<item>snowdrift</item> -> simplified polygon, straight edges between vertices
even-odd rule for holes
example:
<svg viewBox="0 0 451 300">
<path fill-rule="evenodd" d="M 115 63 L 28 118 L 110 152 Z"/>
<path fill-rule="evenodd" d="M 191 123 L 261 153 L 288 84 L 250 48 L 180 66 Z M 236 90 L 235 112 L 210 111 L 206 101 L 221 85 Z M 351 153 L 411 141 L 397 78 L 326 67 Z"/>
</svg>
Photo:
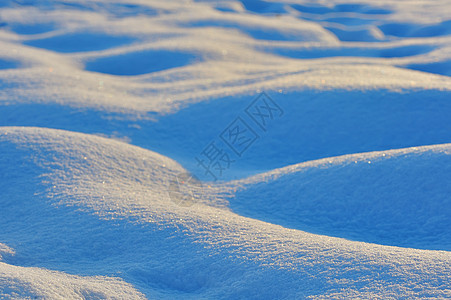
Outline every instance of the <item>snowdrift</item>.
<svg viewBox="0 0 451 300">
<path fill-rule="evenodd" d="M 323 159 L 290 166 L 238 181 L 230 186 L 235 190 L 234 197 L 230 201 L 230 207 L 239 214 L 292 228 L 374 243 L 424 249 L 451 250 L 450 240 L 451 214 L 451 186 L 449 182 L 451 175 L 451 144 L 426 146 L 395 150 L 357 154 Z"/>
<path fill-rule="evenodd" d="M 183 170 L 177 163 L 156 153 L 124 143 L 100 137 L 51 129 L 16 127 L 4 127 L 0 129 L 1 167 L 12 166 L 1 181 L 2 200 L 5 205 L 1 212 L 2 237 L 4 242 L 2 267 L 3 277 L 2 292 L 7 295 L 59 295 L 95 297 L 110 296 L 120 298 L 126 293 L 135 297 L 140 297 L 138 290 L 148 297 L 168 298 L 179 297 L 197 298 L 202 297 L 257 297 L 262 293 L 271 297 L 307 296 L 370 297 L 394 297 L 400 292 L 419 297 L 428 296 L 447 297 L 450 291 L 442 286 L 449 273 L 449 252 L 408 249 L 356 242 L 290 229 L 238 215 L 219 205 L 221 195 L 229 191 L 222 185 L 205 186 L 205 195 L 211 195 L 209 202 L 200 202 L 190 207 L 177 206 L 167 195 L 165 182 L 170 180 L 172 173 Z M 360 165 L 369 163 L 363 160 L 371 159 L 376 165 L 381 153 L 347 158 L 335 158 L 331 168 L 346 169 L 337 162 L 346 165 L 358 159 Z M 75 284 L 53 291 L 39 288 L 43 281 L 52 281 L 55 275 Z M 423 149 L 417 153 L 437 152 L 437 162 L 449 156 L 449 145 Z M 235 201 L 253 207 L 258 204 L 259 194 L 272 200 L 262 189 L 254 194 L 255 203 L 249 204 L 239 193 Z M 280 189 L 268 183 L 274 193 L 284 195 L 290 187 L 288 180 Z M 324 172 L 323 164 L 312 162 L 309 171 Z M 416 152 L 410 149 L 386 154 L 395 157 Z M 287 167 L 295 176 L 301 174 L 306 167 Z M 285 208 L 296 201 L 292 201 L 281 205 L 280 211 L 290 220 Z M 47 271 L 56 269 L 69 274 L 97 277 L 78 277 Z M 342 174 L 332 171 L 330 177 L 340 182 Z M 116 280 L 117 275 L 135 287 Z M 281 178 L 291 175 L 280 175 L 287 171 L 274 171 Z M 264 178 L 274 175 L 264 174 L 255 178 Z M 259 180 L 250 177 L 248 184 Z M 283 288 L 275 291 L 274 284 Z M 231 182 L 235 188 L 242 184 Z M 359 232 L 358 228 L 349 232 Z"/>
</svg>

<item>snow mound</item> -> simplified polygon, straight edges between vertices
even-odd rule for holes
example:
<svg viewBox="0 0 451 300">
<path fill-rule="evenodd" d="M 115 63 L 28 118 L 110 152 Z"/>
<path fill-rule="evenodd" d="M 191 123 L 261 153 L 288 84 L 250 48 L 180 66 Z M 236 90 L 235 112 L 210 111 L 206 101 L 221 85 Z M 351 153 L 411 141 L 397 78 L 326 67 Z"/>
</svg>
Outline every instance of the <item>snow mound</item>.
<svg viewBox="0 0 451 300">
<path fill-rule="evenodd" d="M 5 208 L 0 211 L 1 242 L 15 249 L 15 255 L 5 253 L 2 265 L 2 292 L 22 296 L 35 295 L 68 296 L 127 298 L 141 296 L 131 286 L 114 278 L 119 277 L 150 298 L 255 298 L 263 294 L 269 297 L 285 298 L 295 295 L 300 298 L 315 297 L 395 297 L 401 293 L 416 297 L 447 297 L 451 292 L 442 286 L 450 271 L 450 252 L 409 249 L 357 242 L 290 229 L 235 214 L 222 205 L 221 195 L 229 190 L 220 185 L 204 185 L 205 193 L 208 197 L 189 207 L 177 206 L 164 191 L 173 173 L 186 171 L 175 162 L 156 153 L 124 143 L 96 136 L 51 129 L 18 127 L 2 127 L 0 131 L 0 164 L 7 174 L 1 178 L 2 202 Z M 65 285 L 45 287 L 47 280 Z M 10 248 L 2 247 L 2 253 L 12 252 Z M 79 277 L 53 272 L 46 269 L 72 274 Z"/>
<path fill-rule="evenodd" d="M 50 195 L 58 195 L 61 199 L 61 204 L 72 205 L 82 204 L 87 206 L 96 205 L 97 210 L 102 211 L 110 204 L 120 200 L 122 204 L 127 205 L 150 204 L 156 208 L 166 205 L 168 179 L 178 174 L 186 171 L 176 162 L 159 154 L 111 139 L 58 130 L 53 130 L 38 128 L 3 127 L 0 134 L 1 139 L 20 145 L 18 151 L 12 151 L 10 156 L 15 157 L 16 164 L 8 164 L 4 156 L 2 165 L 9 169 L 24 163 L 20 157 L 22 147 L 31 150 L 30 163 L 34 163 L 35 167 L 27 167 L 25 174 L 39 174 L 46 178 L 44 182 L 59 182 L 47 187 L 46 193 Z M 135 199 L 134 203 L 125 203 L 123 194 L 144 192 L 146 193 L 146 199 Z M 7 169 L 8 176 L 20 175 L 22 170 Z M 98 191 L 102 198 L 97 197 L 90 192 L 94 190 Z M 7 158 L 12 161 L 12 157 Z"/>
<path fill-rule="evenodd" d="M 297 3 L 274 1 L 202 1 L 196 2 L 174 1 L 170 3 L 158 1 L 80 1 L 38 1 L 6 2 L 0 13 L 0 83 L 9 83 L 0 93 L 0 103 L 16 102 L 61 104 L 102 110 L 141 113 L 155 112 L 162 113 L 175 110 L 180 106 L 231 95 L 238 96 L 253 94 L 258 90 L 324 89 L 385 89 L 392 90 L 415 89 L 434 89 L 449 90 L 449 21 L 446 13 L 448 5 L 446 0 L 436 1 L 432 4 L 414 3 L 403 5 L 395 1 L 384 1 L 377 4 L 331 2 L 326 5 L 301 1 Z"/>
<path fill-rule="evenodd" d="M 0 126 L 31 126 L 61 129 L 105 136 L 124 140 L 134 145 L 160 153 L 170 157 L 201 179 L 212 180 L 212 176 L 205 176 L 205 170 L 199 166 L 195 159 L 207 145 L 213 141 L 223 149 L 231 151 L 218 137 L 237 117 L 241 117 L 255 132 L 259 138 L 239 157 L 231 152 L 231 158 L 236 161 L 222 175 L 221 180 L 237 179 L 302 162 L 347 154 L 448 143 L 451 141 L 451 125 L 450 118 L 451 104 L 449 91 L 411 89 L 397 92 L 385 90 L 361 91 L 339 89 L 327 91 L 308 90 L 275 92 L 271 91 L 266 94 L 284 110 L 282 117 L 275 115 L 273 120 L 268 120 L 265 132 L 244 112 L 258 96 L 254 95 L 240 96 L 230 96 L 190 105 L 170 114 L 139 116 L 76 108 L 63 105 L 35 104 L 25 104 L 15 103 L 0 108 Z"/>
<path fill-rule="evenodd" d="M 451 144 L 429 146 L 341 156 L 312 161 L 283 168 L 236 182 L 237 193 L 229 202 L 232 210 L 242 215 L 301 230 L 380 244 L 427 249 L 451 250 L 451 200 L 449 196 L 451 192 Z"/>
<path fill-rule="evenodd" d="M 98 277 L 85 277 L 69 275 L 64 273 L 35 268 L 27 268 L 9 265 L 0 261 L 0 298 L 5 299 L 107 299 L 145 299 L 144 295 L 122 280 L 118 278 Z"/>
</svg>

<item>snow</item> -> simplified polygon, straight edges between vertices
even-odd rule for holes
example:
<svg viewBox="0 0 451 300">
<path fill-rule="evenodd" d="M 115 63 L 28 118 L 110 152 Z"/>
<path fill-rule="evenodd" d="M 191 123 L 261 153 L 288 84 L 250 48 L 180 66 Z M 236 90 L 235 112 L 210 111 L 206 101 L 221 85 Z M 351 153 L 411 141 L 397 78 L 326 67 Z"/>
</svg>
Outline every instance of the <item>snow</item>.
<svg viewBox="0 0 451 300">
<path fill-rule="evenodd" d="M 0 7 L 0 298 L 12 299 L 242 299 L 451 298 L 451 100 L 451 30 L 449 1 L 339 0 L 317 2 L 286 0 L 201 1 L 105 0 L 3 0 Z M 197 162 L 212 143 L 228 153 L 234 162 L 215 181 Z M 230 150 L 226 141 L 227 129 L 238 122 L 246 123 L 254 141 L 249 147 Z M 262 99 L 274 106 L 274 115 L 263 124 L 250 113 Z M 179 180 L 191 184 L 178 190 Z"/>
<path fill-rule="evenodd" d="M 3 287 L 0 291 L 0 297 L 11 299 L 34 299 L 38 298 L 53 299 L 145 299 L 144 295 L 136 290 L 130 285 L 117 278 L 97 277 L 84 277 L 69 275 L 63 273 L 36 268 L 27 268 L 9 265 L 0 262 L 0 283 Z"/>
<path fill-rule="evenodd" d="M 236 182 L 231 187 L 239 190 L 231 201 L 230 205 L 232 209 L 240 214 L 292 228 L 368 242 L 422 249 L 451 250 L 450 221 L 451 208 L 449 176 L 451 172 L 451 144 L 439 145 L 341 156 L 313 161 L 290 166 L 259 175 Z"/>
<path fill-rule="evenodd" d="M 150 297 L 226 298 L 267 296 L 278 297 L 321 295 L 355 296 L 386 295 L 394 297 L 402 292 L 409 295 L 443 297 L 449 296 L 449 289 L 443 286 L 449 275 L 449 252 L 420 250 L 384 246 L 307 233 L 241 216 L 222 207 L 217 195 L 228 190 L 223 186 L 205 186 L 205 193 L 212 200 L 188 207 L 178 206 L 170 199 L 166 191 L 167 184 L 160 182 L 170 178 L 168 173 L 183 170 L 177 163 L 158 154 L 118 141 L 94 136 L 51 129 L 20 127 L 3 127 L 1 131 L 2 165 L 12 165 L 2 182 L 2 191 L 6 202 L 1 225 L 4 230 L 2 236 L 16 251 L 15 256 L 7 255 L 6 263 L 28 267 L 36 267 L 91 276 L 120 276 Z M 377 160 L 378 153 L 351 159 L 365 160 Z M 266 198 L 268 206 L 275 201 L 262 190 L 256 194 Z M 300 166 L 295 166 L 288 170 L 274 171 L 278 176 L 295 171 Z M 449 154 L 449 146 L 439 147 L 435 152 Z M 388 156 L 402 155 L 416 150 L 400 150 Z M 334 163 L 345 162 L 350 159 L 336 158 Z M 347 211 L 342 217 L 353 217 L 352 211 Z M 286 179 L 285 190 L 291 186 L 291 182 Z M 280 215 L 286 210 L 280 205 Z M 105 280 L 104 285 L 109 286 L 111 281 Z M 419 154 L 431 149 L 420 149 Z M 22 216 L 27 216 L 25 225 Z M 232 185 L 238 187 L 245 182 Z M 446 245 L 447 239 L 441 240 Z"/>
</svg>

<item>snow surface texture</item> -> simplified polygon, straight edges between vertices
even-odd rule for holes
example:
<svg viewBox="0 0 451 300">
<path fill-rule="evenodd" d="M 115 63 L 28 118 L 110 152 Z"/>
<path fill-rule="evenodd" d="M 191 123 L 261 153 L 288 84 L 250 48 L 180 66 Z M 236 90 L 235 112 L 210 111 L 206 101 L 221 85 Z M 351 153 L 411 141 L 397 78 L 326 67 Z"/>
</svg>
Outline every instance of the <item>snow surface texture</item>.
<svg viewBox="0 0 451 300">
<path fill-rule="evenodd" d="M 449 1 L 340 0 L 322 1 L 219 1 L 85 0 L 1 0 L 0 13 L 0 299 L 137 299 L 146 298 L 169 299 L 348 299 L 451 298 L 451 26 Z M 263 90 L 281 109 L 266 127 L 253 126 L 256 139 L 215 182 L 204 171 L 195 160 L 212 140 L 226 149 L 220 134 L 238 117 L 254 126 L 245 111 Z M 188 206 L 175 201 L 170 186 L 183 173 L 190 172 L 202 179 L 202 193 L 193 194 Z"/>
</svg>

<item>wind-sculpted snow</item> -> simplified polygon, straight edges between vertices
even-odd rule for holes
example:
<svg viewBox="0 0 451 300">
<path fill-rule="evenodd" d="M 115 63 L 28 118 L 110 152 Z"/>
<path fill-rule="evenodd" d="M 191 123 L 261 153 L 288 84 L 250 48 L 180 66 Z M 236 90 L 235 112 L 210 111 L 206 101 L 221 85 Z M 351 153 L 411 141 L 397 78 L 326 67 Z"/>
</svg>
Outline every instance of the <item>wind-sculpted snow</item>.
<svg viewBox="0 0 451 300">
<path fill-rule="evenodd" d="M 136 290 L 130 285 L 117 278 L 99 277 L 84 277 L 69 275 L 63 273 L 35 268 L 27 268 L 10 265 L 0 262 L 0 297 L 7 299 L 111 299 L 145 299 L 144 295 Z"/>
<path fill-rule="evenodd" d="M 323 159 L 290 166 L 243 180 L 236 183 L 239 187 L 230 204 L 232 210 L 240 214 L 289 227 L 317 233 L 382 244 L 424 249 L 451 250 L 451 233 L 448 229 L 451 225 L 451 186 L 449 182 L 451 175 L 451 144 L 349 155 Z"/>
<path fill-rule="evenodd" d="M 306 161 L 354 153 L 448 143 L 451 139 L 451 124 L 450 120 L 451 102 L 451 92 L 445 91 L 350 91 L 341 89 L 321 92 L 310 90 L 269 94 L 284 110 L 283 116 L 270 123 L 266 132 L 258 128 L 254 128 L 260 138 L 240 157 L 236 157 L 236 163 L 220 178 L 226 180 L 235 179 Z M 33 126 L 55 128 L 94 134 L 119 139 L 166 155 L 176 160 L 191 172 L 202 178 L 203 169 L 197 165 L 195 158 L 210 142 L 218 138 L 222 131 L 252 103 L 256 96 L 231 96 L 191 105 L 171 114 L 161 115 L 149 115 L 145 118 L 129 115 L 68 107 L 61 105 L 27 104 L 17 104 L 6 106 L 0 110 L 0 126 Z M 37 115 L 42 108 L 45 112 Z"/>
<path fill-rule="evenodd" d="M 450 89 L 450 78 L 436 74 L 447 75 L 450 49 L 449 27 L 446 0 L 424 5 L 411 3 L 402 6 L 397 0 L 366 4 L 331 3 L 327 6 L 260 1 L 222 2 L 222 6 L 228 7 L 233 11 L 224 11 L 216 9 L 221 4 L 213 2 L 153 1 L 118 2 L 100 1 L 55 1 L 12 2 L 0 10 L 0 66 L 7 64 L 9 72 L 1 72 L 0 80 L 11 82 L 14 87 L 2 90 L 0 97 L 2 103 L 14 101 L 60 104 L 139 113 L 174 111 L 181 105 L 231 95 L 249 95 L 258 90 L 298 90 L 304 88 L 324 89 L 333 88 L 409 90 L 414 89 Z M 11 56 L 23 64 L 10 65 Z M 406 28 L 403 35 L 395 26 Z M 409 68 L 425 72 L 411 72 Z M 164 56 L 155 60 L 155 54 Z"/>
<path fill-rule="evenodd" d="M 451 246 L 451 158 L 451 26 L 449 1 L 343 0 L 320 1 L 244 0 L 240 1 L 78 0 L 2 0 L 0 10 L 0 298 L 13 299 L 306 299 L 349 299 L 450 298 Z"/>
<path fill-rule="evenodd" d="M 122 294 L 113 286 L 121 283 L 105 277 L 82 278 L 56 273 L 47 269 L 88 276 L 119 276 L 150 297 L 165 298 L 183 297 L 234 298 L 241 296 L 255 298 L 262 294 L 272 298 L 294 295 L 301 297 L 394 297 L 400 293 L 418 297 L 448 297 L 450 290 L 442 286 L 449 274 L 449 252 L 418 250 L 375 245 L 307 233 L 240 216 L 225 208 L 220 196 L 228 191 L 222 186 L 213 185 L 205 186 L 205 193 L 210 199 L 190 207 L 177 206 L 167 195 L 164 182 L 170 180 L 172 172 L 184 170 L 173 161 L 158 154 L 123 143 L 99 137 L 50 129 L 3 127 L 0 131 L 1 166 L 12 166 L 1 181 L 2 199 L 5 208 L 1 212 L 1 220 L 4 260 L 1 265 L 3 294 L 14 296 L 16 292 L 44 295 L 50 291 L 39 285 L 43 280 L 54 281 L 54 275 L 87 286 L 73 291 L 63 282 L 64 288 L 54 287 L 55 291 L 76 298 L 72 293 L 80 293 L 88 298 L 103 297 L 102 288 L 114 291 L 114 296 L 120 298 Z M 124 284 L 120 289 L 135 296 L 140 295 Z M 288 185 L 274 192 L 286 193 Z M 255 192 L 254 196 L 269 197 L 263 193 Z M 449 147 L 436 147 L 448 152 Z M 60 294 L 49 294 L 54 299 Z"/>
</svg>

